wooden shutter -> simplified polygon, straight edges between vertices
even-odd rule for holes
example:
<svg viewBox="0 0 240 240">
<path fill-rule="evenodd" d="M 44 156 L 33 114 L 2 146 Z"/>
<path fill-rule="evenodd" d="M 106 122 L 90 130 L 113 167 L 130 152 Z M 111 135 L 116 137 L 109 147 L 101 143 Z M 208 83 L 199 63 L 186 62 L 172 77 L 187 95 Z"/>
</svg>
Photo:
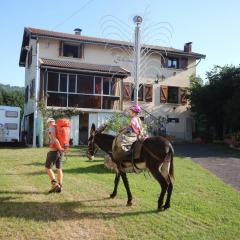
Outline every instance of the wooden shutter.
<svg viewBox="0 0 240 240">
<path fill-rule="evenodd" d="M 187 104 L 187 97 L 188 99 L 187 93 L 187 89 L 185 88 L 180 88 L 180 96 L 181 104 L 183 105 Z"/>
<path fill-rule="evenodd" d="M 152 102 L 153 90 L 153 85 L 151 84 L 145 84 L 144 86 L 145 100 L 147 102 Z"/>
<path fill-rule="evenodd" d="M 180 64 L 180 68 L 185 69 L 187 69 L 188 65 L 188 58 L 182 58 Z"/>
<path fill-rule="evenodd" d="M 131 100 L 132 90 L 132 83 L 128 82 L 123 82 L 123 100 Z"/>
<path fill-rule="evenodd" d="M 145 100 L 144 99 L 144 95 L 143 97 L 144 92 L 144 88 L 143 84 L 139 84 L 138 96 L 138 100 L 141 101 Z"/>
<path fill-rule="evenodd" d="M 166 103 L 168 98 L 168 87 L 166 86 L 160 86 L 160 102 L 162 103 Z"/>
<path fill-rule="evenodd" d="M 59 56 L 63 56 L 63 41 L 59 41 Z"/>
</svg>

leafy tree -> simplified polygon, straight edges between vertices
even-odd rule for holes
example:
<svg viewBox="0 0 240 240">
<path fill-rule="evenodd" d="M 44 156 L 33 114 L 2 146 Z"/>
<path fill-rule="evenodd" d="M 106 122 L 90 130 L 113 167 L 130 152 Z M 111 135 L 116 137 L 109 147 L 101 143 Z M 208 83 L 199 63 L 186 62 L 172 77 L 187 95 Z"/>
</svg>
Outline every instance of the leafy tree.
<svg viewBox="0 0 240 240">
<path fill-rule="evenodd" d="M 7 85 L 0 84 L 0 105 L 12 106 L 16 106 L 21 108 L 21 113 L 23 113 L 24 105 L 24 88 L 18 87 Z"/>
<path fill-rule="evenodd" d="M 198 135 L 203 135 L 207 138 L 216 138 L 221 139 L 224 135 L 233 131 L 239 131 L 240 127 L 240 67 L 228 66 L 221 67 L 216 65 L 210 72 L 207 72 L 207 77 L 208 81 L 205 85 L 199 77 L 191 77 L 191 82 L 190 93 L 191 111 L 194 112 L 197 127 L 197 131 Z"/>
</svg>

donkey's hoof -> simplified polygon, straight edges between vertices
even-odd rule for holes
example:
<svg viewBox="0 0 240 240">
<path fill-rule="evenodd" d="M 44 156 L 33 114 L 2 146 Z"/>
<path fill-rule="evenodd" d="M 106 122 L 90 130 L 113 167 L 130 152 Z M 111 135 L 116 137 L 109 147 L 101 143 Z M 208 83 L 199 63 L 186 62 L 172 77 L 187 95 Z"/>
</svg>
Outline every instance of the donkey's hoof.
<svg viewBox="0 0 240 240">
<path fill-rule="evenodd" d="M 110 198 L 112 199 L 116 197 L 116 194 L 112 194 L 114 193 L 110 194 Z"/>
<path fill-rule="evenodd" d="M 169 204 L 165 204 L 163 207 L 165 211 L 166 210 L 170 208 L 170 205 Z"/>
<path fill-rule="evenodd" d="M 158 207 L 157 211 L 160 212 L 164 211 L 165 210 L 163 206 L 159 207 Z"/>
<path fill-rule="evenodd" d="M 132 202 L 130 201 L 128 201 L 126 205 L 127 206 L 132 206 Z"/>
</svg>

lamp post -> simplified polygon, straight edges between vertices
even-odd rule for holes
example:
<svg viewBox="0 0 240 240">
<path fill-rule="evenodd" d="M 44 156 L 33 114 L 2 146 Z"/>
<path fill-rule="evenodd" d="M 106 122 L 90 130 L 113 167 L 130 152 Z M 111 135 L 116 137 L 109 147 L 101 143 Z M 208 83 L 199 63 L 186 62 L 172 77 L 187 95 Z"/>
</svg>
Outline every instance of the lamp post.
<svg viewBox="0 0 240 240">
<path fill-rule="evenodd" d="M 137 104 L 138 104 L 138 88 L 139 88 L 138 84 L 139 80 L 140 64 L 140 52 L 141 48 L 140 43 L 140 26 L 143 20 L 141 16 L 136 16 L 133 18 L 133 22 L 136 24 L 135 29 L 134 47 L 134 66 L 135 64 L 134 70 L 135 68 L 134 77 L 134 86 L 135 84 L 134 93 L 134 103 Z"/>
</svg>

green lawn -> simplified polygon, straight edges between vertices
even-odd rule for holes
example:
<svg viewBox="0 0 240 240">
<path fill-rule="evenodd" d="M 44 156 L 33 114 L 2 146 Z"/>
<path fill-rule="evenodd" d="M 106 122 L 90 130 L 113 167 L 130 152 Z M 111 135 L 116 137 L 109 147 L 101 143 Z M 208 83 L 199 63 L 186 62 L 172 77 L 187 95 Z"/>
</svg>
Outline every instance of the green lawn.
<svg viewBox="0 0 240 240">
<path fill-rule="evenodd" d="M 129 180 L 134 199 L 132 208 L 125 206 L 127 200 L 125 190 L 120 182 L 119 194 L 115 200 L 107 199 L 113 188 L 114 174 L 104 168 L 102 158 L 98 156 L 95 161 L 89 162 L 84 155 L 85 150 L 73 150 L 64 163 L 64 191 L 59 194 L 46 194 L 50 186 L 48 178 L 44 171 L 43 165 L 45 160 L 47 149 L 32 149 L 0 149 L 0 239 L 140 239 L 167 239 L 171 240 L 188 239 L 227 239 L 225 240 L 240 239 L 240 193 L 225 184 L 212 174 L 190 160 L 186 158 L 175 157 L 175 164 L 176 178 L 172 200 L 172 207 L 168 211 L 156 213 L 159 184 L 147 174 L 129 174 Z"/>
</svg>

